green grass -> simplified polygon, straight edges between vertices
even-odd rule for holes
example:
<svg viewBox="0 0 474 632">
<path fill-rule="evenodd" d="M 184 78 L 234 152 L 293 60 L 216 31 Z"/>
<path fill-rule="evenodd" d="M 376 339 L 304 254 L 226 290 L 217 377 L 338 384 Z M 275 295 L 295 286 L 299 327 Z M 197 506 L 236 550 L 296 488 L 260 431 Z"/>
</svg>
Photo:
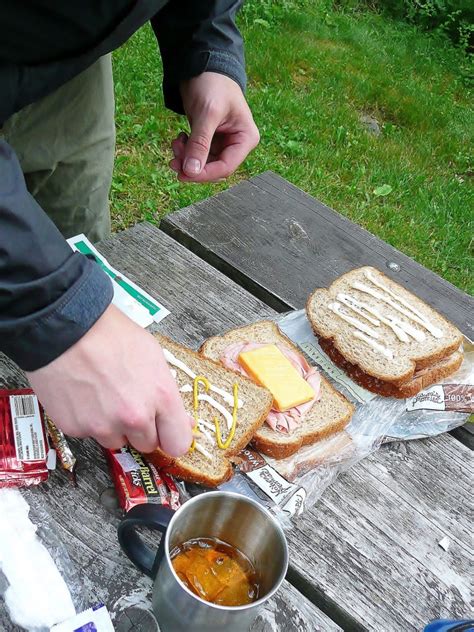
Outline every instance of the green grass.
<svg viewBox="0 0 474 632">
<path fill-rule="evenodd" d="M 263 139 L 258 147 L 229 181 L 214 185 L 179 184 L 167 164 L 171 156 L 169 142 L 179 130 L 187 128 L 186 120 L 163 109 L 161 91 L 161 66 L 153 33 L 145 27 L 114 55 L 117 110 L 117 158 L 112 193 L 112 211 L 115 230 L 145 219 L 156 223 L 163 215 L 223 190 L 239 180 L 271 169 L 466 291 L 473 292 L 472 230 L 474 210 L 470 150 L 474 145 L 474 118 L 468 90 L 459 71 L 461 54 L 441 39 L 420 33 L 412 27 L 370 12 L 334 11 L 325 0 L 284 0 L 274 1 L 250 2 L 241 20 L 246 45 L 249 80 L 248 98 Z M 369 133 L 359 120 L 362 113 L 372 115 L 379 121 L 382 133 L 377 137 Z M 388 195 L 377 195 L 373 191 L 385 184 Z"/>
</svg>

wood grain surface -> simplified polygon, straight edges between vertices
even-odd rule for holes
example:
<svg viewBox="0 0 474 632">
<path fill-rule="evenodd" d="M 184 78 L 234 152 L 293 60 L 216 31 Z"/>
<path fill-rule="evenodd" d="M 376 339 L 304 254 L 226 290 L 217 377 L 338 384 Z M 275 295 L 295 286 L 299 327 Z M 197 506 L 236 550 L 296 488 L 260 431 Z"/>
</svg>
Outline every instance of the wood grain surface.
<svg viewBox="0 0 474 632">
<path fill-rule="evenodd" d="M 102 451 L 93 440 L 70 440 L 73 450 L 78 459 L 77 487 L 72 486 L 67 476 L 58 471 L 53 473 L 46 484 L 22 492 L 30 505 L 33 522 L 41 524 L 41 538 L 55 554 L 57 562 L 72 574 L 77 607 L 85 609 L 99 602 L 105 603 L 112 615 L 117 632 L 154 632 L 158 626 L 150 612 L 152 582 L 135 568 L 120 551 L 116 534 L 117 526 L 121 515 Z M 159 330 L 189 345 L 195 346 L 204 338 L 221 330 L 269 314 L 271 310 L 186 250 L 157 229 L 145 224 L 120 234 L 100 246 L 100 250 L 118 268 L 167 305 L 173 313 L 158 326 Z M 281 590 L 266 606 L 252 628 L 256 632 L 331 632 L 341 629 L 286 581 Z M 25 375 L 8 359 L 0 354 L 0 388 L 12 388 L 27 385 Z M 19 632 L 20 628 L 12 624 L 0 598 L 0 632 Z"/>
<path fill-rule="evenodd" d="M 474 299 L 426 268 L 277 175 L 268 171 L 212 197 L 167 216 L 160 225 L 163 230 L 278 311 L 304 308 L 308 295 L 317 287 L 326 287 L 337 277 L 353 268 L 365 265 L 374 266 L 433 306 L 459 327 L 469 339 L 474 340 Z M 474 422 L 452 432 L 460 441 L 472 448 L 474 444 Z"/>
<path fill-rule="evenodd" d="M 325 287 L 337 277 L 353 268 L 365 265 L 375 266 L 432 305 L 460 328 L 469 339 L 474 339 L 474 299 L 410 258 L 272 172 L 266 172 L 239 184 L 213 197 L 169 215 L 163 221 L 160 227 L 203 258 L 277 309 L 303 308 L 310 292 L 317 287 Z"/>
<path fill-rule="evenodd" d="M 344 629 L 384 632 L 420 630 L 430 620 L 443 616 L 456 618 L 469 613 L 471 549 L 468 517 L 472 509 L 472 453 L 447 434 L 432 440 L 390 445 L 342 475 L 312 508 L 308 509 L 290 534 L 290 579 L 296 588 L 286 585 L 255 624 L 255 630 L 302 631 L 337 629 L 327 616 Z M 77 488 L 72 487 L 65 476 L 56 471 L 45 485 L 24 492 L 34 515 L 49 515 L 50 530 L 67 552 L 79 582 L 84 607 L 101 600 L 111 609 L 117 629 L 147 632 L 155 625 L 148 613 L 151 581 L 139 573 L 119 551 L 116 535 L 119 514 L 102 452 L 92 440 L 71 442 L 80 462 Z M 100 251 L 119 269 L 164 303 L 173 312 L 157 328 L 194 348 L 206 337 L 247 322 L 275 314 L 272 310 L 154 227 L 143 223 L 101 244 Z M 0 364 L 0 384 L 20 385 L 23 376 L 7 361 Z M 0 609 L 0 630 L 13 631 L 4 611 Z M 445 552 L 438 542 L 446 535 L 451 543 Z"/>
</svg>

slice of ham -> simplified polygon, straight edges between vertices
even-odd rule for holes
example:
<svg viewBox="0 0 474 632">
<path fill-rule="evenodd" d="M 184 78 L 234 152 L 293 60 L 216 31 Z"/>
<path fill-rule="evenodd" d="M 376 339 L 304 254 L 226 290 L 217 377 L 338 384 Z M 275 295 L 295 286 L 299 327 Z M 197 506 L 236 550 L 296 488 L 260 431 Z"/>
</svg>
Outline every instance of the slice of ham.
<svg viewBox="0 0 474 632">
<path fill-rule="evenodd" d="M 320 387 L 321 382 L 320 375 L 316 368 L 309 365 L 303 355 L 288 347 L 281 344 L 276 345 L 283 354 L 304 379 L 308 382 L 315 392 L 315 397 L 307 402 L 283 412 L 277 410 L 272 408 L 265 422 L 275 431 L 288 434 L 294 431 L 298 426 L 304 416 L 311 408 L 316 400 L 318 402 L 321 396 Z M 265 343 L 245 342 L 239 342 L 228 346 L 224 351 L 220 359 L 224 366 L 245 376 L 249 377 L 247 373 L 239 362 L 238 358 L 240 353 L 249 351 L 267 346 Z"/>
</svg>

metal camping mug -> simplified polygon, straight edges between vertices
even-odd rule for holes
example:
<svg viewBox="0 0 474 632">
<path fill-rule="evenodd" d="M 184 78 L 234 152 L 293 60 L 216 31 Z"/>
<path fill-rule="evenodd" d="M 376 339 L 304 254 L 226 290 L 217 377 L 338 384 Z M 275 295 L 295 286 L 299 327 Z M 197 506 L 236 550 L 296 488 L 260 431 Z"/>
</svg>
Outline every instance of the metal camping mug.
<svg viewBox="0 0 474 632">
<path fill-rule="evenodd" d="M 121 521 L 118 530 L 118 538 L 123 551 L 138 568 L 155 580 L 152 600 L 154 613 L 158 620 L 162 632 L 210 632 L 220 630 L 227 632 L 243 632 L 249 629 L 261 606 L 277 591 L 286 575 L 288 564 L 288 548 L 284 533 L 279 523 L 268 511 L 252 499 L 231 492 L 217 491 L 200 494 L 186 502 L 175 512 L 161 505 L 145 504 L 132 508 Z M 238 549 L 248 557 L 259 575 L 260 596 L 257 601 L 246 605 L 231 607 L 212 604 L 199 598 L 180 581 L 172 565 L 170 553 L 175 547 L 191 539 L 208 537 L 220 539 Z M 142 526 L 158 530 L 164 534 L 157 552 L 146 545 L 136 530 Z"/>
</svg>

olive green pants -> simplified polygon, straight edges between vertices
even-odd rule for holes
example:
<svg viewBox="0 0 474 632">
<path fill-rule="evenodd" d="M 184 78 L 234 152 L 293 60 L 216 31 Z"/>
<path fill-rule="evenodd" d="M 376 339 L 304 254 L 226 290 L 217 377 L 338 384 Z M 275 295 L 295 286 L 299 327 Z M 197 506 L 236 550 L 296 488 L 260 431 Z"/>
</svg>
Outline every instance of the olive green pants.
<svg viewBox="0 0 474 632">
<path fill-rule="evenodd" d="M 115 143 L 114 98 L 111 56 L 107 54 L 82 73 L 45 98 L 24 108 L 6 121 L 0 133 L 13 148 L 18 156 L 29 191 L 66 238 L 83 232 L 94 242 L 110 235 L 109 193 L 112 177 Z"/>
</svg>

